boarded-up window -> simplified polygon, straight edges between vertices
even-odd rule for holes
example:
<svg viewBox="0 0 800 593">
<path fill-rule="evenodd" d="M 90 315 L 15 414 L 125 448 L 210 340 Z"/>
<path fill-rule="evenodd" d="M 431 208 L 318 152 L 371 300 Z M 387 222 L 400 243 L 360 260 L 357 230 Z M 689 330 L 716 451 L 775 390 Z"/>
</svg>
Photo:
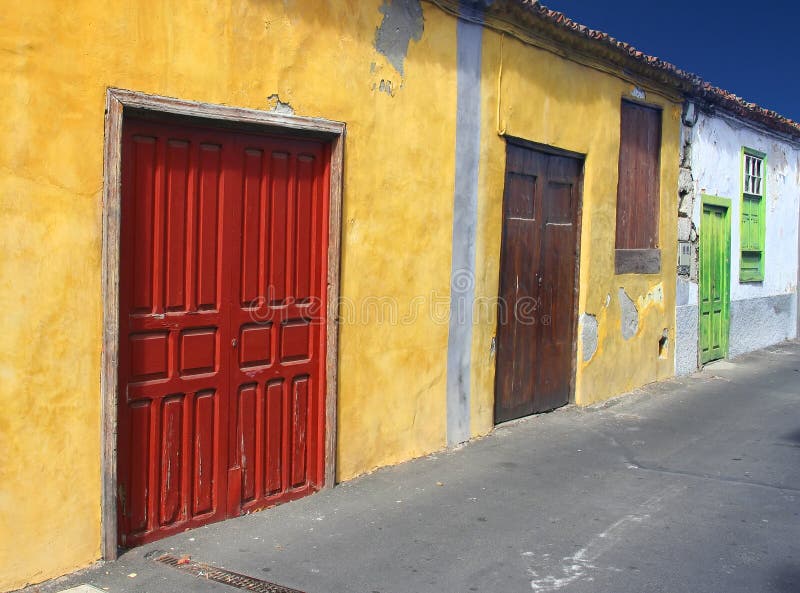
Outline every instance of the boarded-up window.
<svg viewBox="0 0 800 593">
<path fill-rule="evenodd" d="M 662 115 L 660 110 L 623 100 L 621 107 L 621 124 L 617 205 L 616 249 L 656 249 L 658 245 L 658 228 L 660 208 L 659 190 L 661 130 L 661 121 Z"/>
</svg>

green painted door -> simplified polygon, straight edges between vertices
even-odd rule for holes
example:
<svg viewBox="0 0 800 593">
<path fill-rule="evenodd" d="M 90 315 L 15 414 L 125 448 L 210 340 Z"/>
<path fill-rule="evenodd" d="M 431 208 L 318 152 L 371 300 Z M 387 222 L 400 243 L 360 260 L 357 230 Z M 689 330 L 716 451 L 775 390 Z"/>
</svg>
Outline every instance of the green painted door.
<svg viewBox="0 0 800 593">
<path fill-rule="evenodd" d="M 730 293 L 730 239 L 729 200 L 704 196 L 700 235 L 700 273 L 699 284 L 700 306 L 700 360 L 704 363 L 726 357 L 728 352 L 729 311 Z"/>
</svg>

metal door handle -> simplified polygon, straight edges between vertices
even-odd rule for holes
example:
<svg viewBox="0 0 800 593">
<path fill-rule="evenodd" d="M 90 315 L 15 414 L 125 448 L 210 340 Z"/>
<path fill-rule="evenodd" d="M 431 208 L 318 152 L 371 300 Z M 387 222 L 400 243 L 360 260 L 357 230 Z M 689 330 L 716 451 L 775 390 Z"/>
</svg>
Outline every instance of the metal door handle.
<svg viewBox="0 0 800 593">
<path fill-rule="evenodd" d="M 236 348 L 238 343 L 237 339 L 235 338 L 234 337 L 231 341 L 231 344 L 233 348 Z"/>
</svg>

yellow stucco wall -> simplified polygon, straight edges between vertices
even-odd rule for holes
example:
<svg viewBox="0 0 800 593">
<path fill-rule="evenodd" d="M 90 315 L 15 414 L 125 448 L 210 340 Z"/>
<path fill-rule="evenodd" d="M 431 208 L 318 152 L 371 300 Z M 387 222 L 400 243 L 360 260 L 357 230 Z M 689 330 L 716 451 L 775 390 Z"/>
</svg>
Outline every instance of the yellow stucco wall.
<svg viewBox="0 0 800 593">
<path fill-rule="evenodd" d="M 65 8 L 62 2 L 40 0 L 6 5 L 0 20 L 0 115 L 7 140 L 0 145 L 0 307 L 4 311 L 0 349 L 0 592 L 56 576 L 94 561 L 100 554 L 100 492 L 101 212 L 104 106 L 107 86 L 207 102 L 264 109 L 275 92 L 299 114 L 347 122 L 341 293 L 360 310 L 363 299 L 373 295 L 394 297 L 399 314 L 410 311 L 413 294 L 449 294 L 455 123 L 455 20 L 426 5 L 423 38 L 410 42 L 402 77 L 374 46 L 376 28 L 381 24 L 380 0 L 258 2 L 250 0 L 228 0 L 212 3 L 176 1 L 82 0 Z M 414 322 L 396 328 L 359 318 L 344 321 L 340 338 L 340 384 L 338 478 L 345 479 L 374 468 L 426 453 L 444 446 L 447 327 L 422 310 Z M 381 91 L 381 80 L 391 81 L 393 96 Z"/>
<path fill-rule="evenodd" d="M 476 297 L 491 299 L 498 291 L 506 142 L 498 132 L 586 155 L 584 173 L 581 239 L 579 312 L 598 316 L 598 350 L 587 363 L 582 358 L 581 327 L 577 328 L 575 403 L 583 406 L 674 375 L 672 350 L 659 357 L 658 341 L 667 328 L 671 344 L 674 332 L 676 226 L 680 104 L 648 91 L 646 101 L 663 108 L 661 160 L 661 212 L 658 237 L 663 259 L 660 275 L 614 275 L 614 256 L 621 98 L 629 97 L 634 85 L 615 76 L 570 61 L 495 32 L 485 31 L 483 40 L 482 85 L 482 139 L 477 242 Z M 496 332 L 496 317 L 474 328 L 472 351 L 472 376 L 471 425 L 473 436 L 487 433 L 493 426 L 495 358 L 492 352 L 492 338 Z M 623 339 L 618 291 L 622 287 L 640 311 L 638 332 L 629 340 Z M 502 75 L 498 97 L 498 81 L 502 60 Z"/>
<path fill-rule="evenodd" d="M 450 282 L 456 104 L 456 20 L 424 2 L 424 35 L 410 42 L 402 76 L 374 46 L 382 0 L 256 2 L 252 0 L 226 0 L 212 5 L 179 1 L 81 0 L 65 11 L 59 1 L 18 2 L 0 18 L 0 117 L 9 137 L 0 147 L 0 302 L 4 315 L 0 344 L 0 575 L 0 592 L 56 576 L 96 560 L 100 552 L 100 491 L 101 212 L 104 105 L 107 86 L 220 104 L 266 109 L 275 93 L 299 114 L 346 121 L 341 293 L 343 300 L 340 341 L 337 478 L 343 480 L 372 469 L 431 452 L 445 445 L 448 324 L 445 317 Z M 484 30 L 476 296 L 494 299 L 498 290 L 505 142 L 497 133 L 497 103 L 508 134 L 586 154 L 583 206 L 579 311 L 598 315 L 599 346 L 592 360 L 577 364 L 576 401 L 583 405 L 671 375 L 673 355 L 659 359 L 656 345 L 664 329 L 674 336 L 674 260 L 679 107 L 651 92 L 647 99 L 664 107 L 660 238 L 665 262 L 660 276 L 614 276 L 613 261 L 620 99 L 631 91 L 632 84 L 507 38 L 503 44 L 503 80 L 498 98 L 497 81 L 501 50 L 500 35 Z M 495 314 L 492 310 L 473 327 L 471 382 L 471 426 L 474 435 L 488 433 L 493 424 Z M 638 334 L 626 342 L 621 336 L 618 291 L 622 286 L 640 311 Z"/>
</svg>

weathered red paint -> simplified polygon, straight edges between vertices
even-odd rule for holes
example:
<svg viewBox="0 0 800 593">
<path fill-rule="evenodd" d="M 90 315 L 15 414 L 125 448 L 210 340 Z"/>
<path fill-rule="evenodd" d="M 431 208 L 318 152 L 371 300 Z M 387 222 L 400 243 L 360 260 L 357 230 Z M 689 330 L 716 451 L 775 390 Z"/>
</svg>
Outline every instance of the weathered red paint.
<svg viewBox="0 0 800 593">
<path fill-rule="evenodd" d="M 325 310 L 326 302 L 329 148 L 320 142 L 131 119 L 124 123 L 122 154 L 122 232 L 121 236 L 118 473 L 118 514 L 121 545 L 134 546 L 189 528 L 297 498 L 321 487 L 324 479 Z"/>
</svg>

